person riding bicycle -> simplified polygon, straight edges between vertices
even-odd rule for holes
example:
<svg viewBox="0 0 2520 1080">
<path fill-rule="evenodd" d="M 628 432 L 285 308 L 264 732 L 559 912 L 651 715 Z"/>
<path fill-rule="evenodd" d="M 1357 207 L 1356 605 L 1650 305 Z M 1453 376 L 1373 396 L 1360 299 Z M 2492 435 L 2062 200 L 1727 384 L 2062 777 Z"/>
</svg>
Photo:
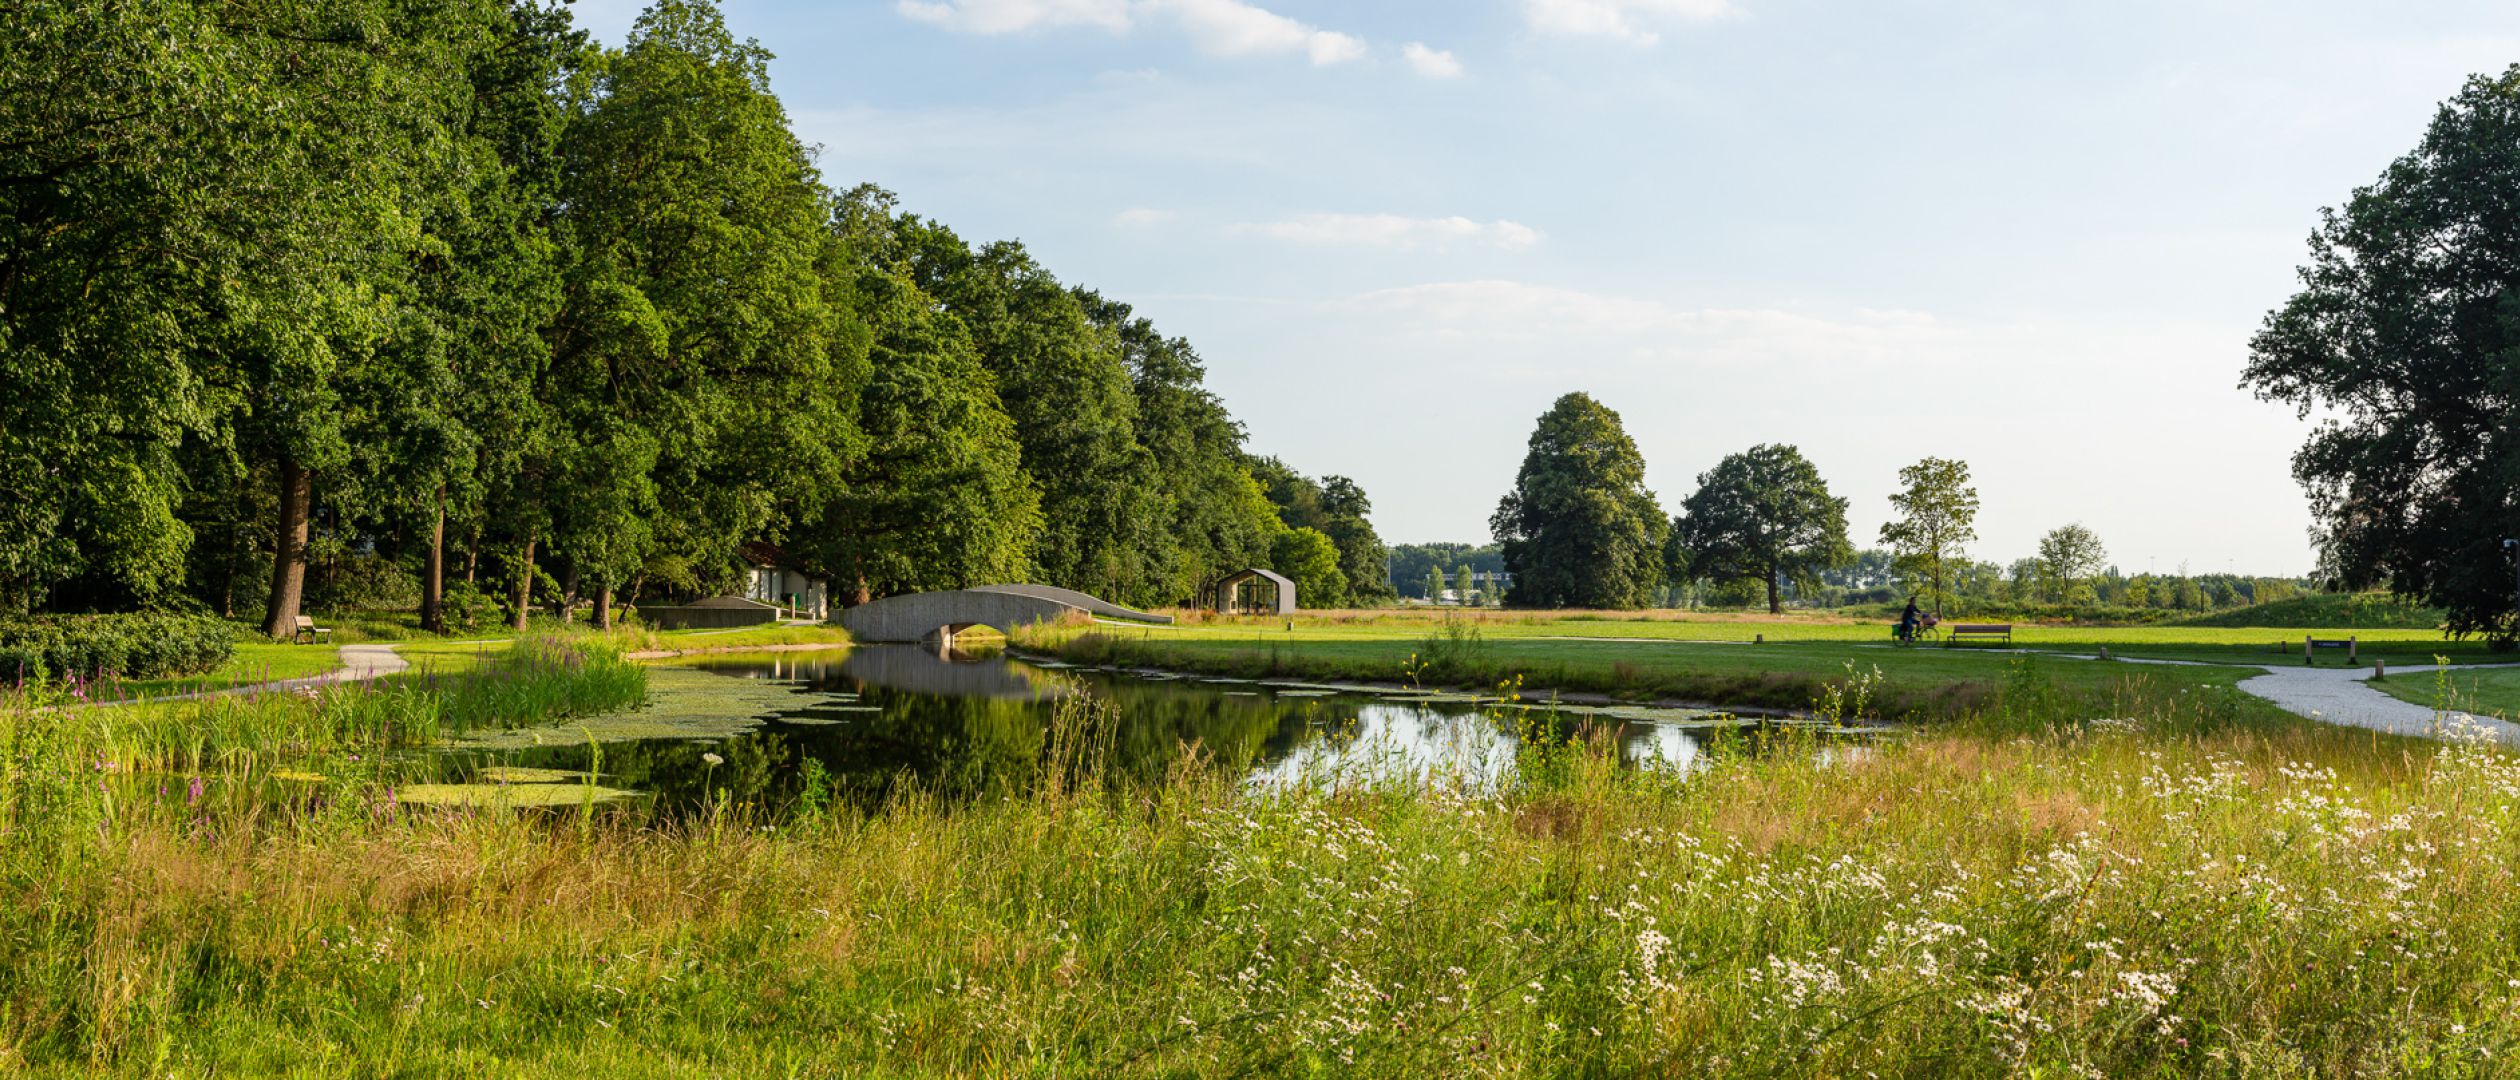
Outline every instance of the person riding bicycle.
<svg viewBox="0 0 2520 1080">
<path fill-rule="evenodd" d="M 1900 617 L 1896 632 L 1896 638 L 1902 642 L 1911 643 L 1915 641 L 1921 621 L 1921 614 L 1914 596 L 1911 595 Z"/>
</svg>

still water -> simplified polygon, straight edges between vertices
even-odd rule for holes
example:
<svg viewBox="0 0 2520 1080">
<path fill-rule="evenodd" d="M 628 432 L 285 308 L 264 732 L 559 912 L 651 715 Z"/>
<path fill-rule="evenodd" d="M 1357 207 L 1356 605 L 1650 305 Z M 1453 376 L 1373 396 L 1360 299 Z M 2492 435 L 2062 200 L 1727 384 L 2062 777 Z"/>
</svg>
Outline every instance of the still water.
<svg viewBox="0 0 2520 1080">
<path fill-rule="evenodd" d="M 668 809 L 720 798 L 773 808 L 791 805 L 810 784 L 841 798 L 876 802 L 905 788 L 956 799 L 1025 791 L 1054 757 L 1063 707 L 1073 735 L 1080 704 L 1098 704 L 1089 739 L 1107 773 L 1134 780 L 1157 780 L 1193 752 L 1257 785 L 1340 783 L 1429 774 L 1474 787 L 1511 778 L 1519 739 L 1535 732 L 1563 736 L 1579 727 L 1615 742 L 1624 760 L 1683 769 L 1699 758 L 1706 741 L 1740 729 L 1731 717 L 1697 710 L 1614 707 L 1558 709 L 1458 694 L 1287 680 L 1231 680 L 1091 669 L 1002 657 L 948 660 L 915 647 L 865 646 L 842 652 L 770 654 L 712 659 L 651 670 L 651 703 L 637 713 L 479 738 L 450 760 L 450 780 L 521 774 L 518 767 L 582 775 L 590 771 L 604 787 L 648 794 Z"/>
</svg>

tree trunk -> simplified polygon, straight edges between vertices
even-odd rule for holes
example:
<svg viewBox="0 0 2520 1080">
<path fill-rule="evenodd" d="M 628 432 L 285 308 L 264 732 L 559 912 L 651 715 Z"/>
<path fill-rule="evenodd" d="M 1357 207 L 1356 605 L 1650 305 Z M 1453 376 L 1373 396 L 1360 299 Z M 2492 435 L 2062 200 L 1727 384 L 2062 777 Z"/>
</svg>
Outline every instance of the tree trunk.
<svg viewBox="0 0 2520 1080">
<path fill-rule="evenodd" d="M 477 583 L 476 573 L 480 548 L 481 526 L 477 521 L 471 532 L 466 553 L 467 559 L 465 571 L 465 582 L 469 585 Z"/>
<path fill-rule="evenodd" d="M 613 589 L 609 584 L 598 585 L 595 595 L 593 611 L 593 623 L 595 630 L 604 631 L 612 629 L 612 611 Z"/>
<path fill-rule="evenodd" d="M 443 613 L 443 594 L 445 559 L 445 530 L 444 489 L 442 485 L 438 488 L 431 536 L 424 563 L 420 616 L 421 628 L 430 633 L 441 634 L 445 632 Z"/>
<path fill-rule="evenodd" d="M 1781 600 L 1778 580 L 1779 574 L 1778 568 L 1771 564 L 1766 573 L 1766 589 L 1769 613 L 1773 615 L 1781 614 Z"/>
<path fill-rule="evenodd" d="M 528 629 L 531 589 L 533 578 L 533 560 L 535 541 L 530 535 L 524 543 L 521 559 L 516 569 L 512 595 L 513 629 L 520 634 Z"/>
<path fill-rule="evenodd" d="M 306 570 L 312 476 L 293 459 L 284 457 L 280 464 L 278 526 L 272 585 L 263 629 L 266 635 L 276 638 L 292 637 L 302 601 Z"/>
<path fill-rule="evenodd" d="M 580 578 L 578 569 L 572 560 L 563 578 L 559 597 L 555 605 L 555 615 L 565 627 L 573 621 L 574 606 L 578 599 Z"/>
</svg>

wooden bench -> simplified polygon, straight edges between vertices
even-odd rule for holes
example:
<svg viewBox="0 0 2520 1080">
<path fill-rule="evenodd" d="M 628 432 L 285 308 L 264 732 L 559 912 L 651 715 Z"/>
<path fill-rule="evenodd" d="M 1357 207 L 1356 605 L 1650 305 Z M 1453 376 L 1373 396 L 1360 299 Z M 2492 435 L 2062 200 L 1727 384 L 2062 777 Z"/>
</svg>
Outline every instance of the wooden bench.
<svg viewBox="0 0 2520 1080">
<path fill-rule="evenodd" d="M 2305 637 L 2303 652 L 2305 665 L 2315 665 L 2315 650 L 2324 648 L 2329 649 L 2346 649 L 2349 667 L 2358 663 L 2358 639 L 2354 637 L 2343 639 L 2319 639 Z"/>
<path fill-rule="evenodd" d="M 330 628 L 317 627 L 311 618 L 305 615 L 294 616 L 294 632 L 292 636 L 293 643 L 313 644 L 334 631 Z"/>
<path fill-rule="evenodd" d="M 1982 639 L 2009 646 L 2013 628 L 2012 624 L 1953 624 L 1944 630 L 1946 648 L 1956 645 L 1964 638 L 1974 640 Z"/>
</svg>

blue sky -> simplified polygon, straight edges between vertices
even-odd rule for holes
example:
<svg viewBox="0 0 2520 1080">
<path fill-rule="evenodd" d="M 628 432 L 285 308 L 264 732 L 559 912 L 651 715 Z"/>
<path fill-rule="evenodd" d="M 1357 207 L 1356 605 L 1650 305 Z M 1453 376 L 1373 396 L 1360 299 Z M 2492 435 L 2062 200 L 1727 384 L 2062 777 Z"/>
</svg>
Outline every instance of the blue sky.
<svg viewBox="0 0 2520 1080">
<path fill-rule="evenodd" d="M 777 53 L 773 84 L 835 187 L 873 180 L 974 240 L 1020 238 L 1063 279 L 1099 288 L 1195 343 L 1257 450 L 1365 485 L 1386 540 L 1482 540 L 1536 416 L 1561 392 L 1584 389 L 1622 413 L 1668 509 L 1724 454 L 1766 441 L 1798 444 L 1851 506 L 1856 542 L 1870 544 L 1901 466 L 1927 454 L 1970 461 L 1984 503 L 1975 555 L 2006 561 L 2030 554 L 2040 532 L 2075 520 L 2096 529 L 2123 570 L 2301 572 L 2311 565 L 2306 506 L 2288 470 L 2307 423 L 2236 388 L 2251 331 L 2289 292 L 2315 217 L 2413 146 L 2435 107 L 2469 75 L 2520 63 L 2520 4 L 1817 2 L 1790 0 L 901 0 L 730 0 L 729 23 Z M 581 0 L 580 23 L 617 44 L 639 5 Z"/>
</svg>

